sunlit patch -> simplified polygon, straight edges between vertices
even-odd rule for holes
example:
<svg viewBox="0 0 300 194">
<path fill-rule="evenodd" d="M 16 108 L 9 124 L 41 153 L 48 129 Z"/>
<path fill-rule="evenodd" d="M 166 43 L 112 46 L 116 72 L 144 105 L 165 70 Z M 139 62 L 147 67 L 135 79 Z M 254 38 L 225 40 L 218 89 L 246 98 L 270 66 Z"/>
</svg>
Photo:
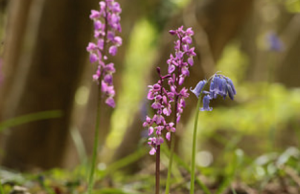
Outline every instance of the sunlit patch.
<svg viewBox="0 0 300 194">
<path fill-rule="evenodd" d="M 213 160 L 213 156 L 210 152 L 206 151 L 201 151 L 197 153 L 196 156 L 196 164 L 199 166 L 203 167 L 207 167 L 212 164 Z"/>
<path fill-rule="evenodd" d="M 105 163 L 99 163 L 97 166 L 98 170 L 102 171 L 106 170 L 107 166 Z"/>
<path fill-rule="evenodd" d="M 86 86 L 82 86 L 78 88 L 75 95 L 75 100 L 76 104 L 81 105 L 85 105 L 87 103 L 89 91 L 87 87 Z"/>
</svg>

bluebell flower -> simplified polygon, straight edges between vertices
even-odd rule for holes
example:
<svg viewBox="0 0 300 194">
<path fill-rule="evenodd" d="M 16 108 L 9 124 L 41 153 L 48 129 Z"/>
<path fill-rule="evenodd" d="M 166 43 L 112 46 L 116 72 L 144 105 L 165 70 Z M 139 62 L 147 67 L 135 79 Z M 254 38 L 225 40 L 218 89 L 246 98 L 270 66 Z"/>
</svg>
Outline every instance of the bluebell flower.
<svg viewBox="0 0 300 194">
<path fill-rule="evenodd" d="M 267 41 L 269 48 L 270 52 L 271 51 L 279 52 L 283 50 L 283 45 L 282 41 L 279 38 L 277 34 L 273 32 L 270 32 L 267 36 Z"/>
<path fill-rule="evenodd" d="M 234 101 L 234 94 L 233 90 L 229 84 L 228 86 L 228 95 L 232 101 L 233 99 Z"/>
<path fill-rule="evenodd" d="M 219 95 L 223 96 L 224 100 L 225 99 L 227 94 L 228 88 L 227 84 L 228 86 L 228 84 L 226 80 L 222 78 L 221 77 L 221 81 L 219 85 Z"/>
<path fill-rule="evenodd" d="M 193 92 L 197 97 L 198 99 L 199 97 L 199 96 L 203 88 L 207 82 L 206 80 L 203 80 L 199 82 L 198 83 L 196 86 L 193 90 L 190 88 L 191 92 Z"/>
<path fill-rule="evenodd" d="M 218 76 L 214 76 L 212 79 L 210 87 L 210 91 L 212 92 L 216 92 L 214 93 L 218 92 L 219 78 Z"/>
<path fill-rule="evenodd" d="M 225 78 L 227 82 L 231 87 L 234 95 L 236 95 L 236 90 L 233 83 L 231 79 L 227 77 L 225 77 Z"/>
<path fill-rule="evenodd" d="M 210 93 L 210 97 L 213 99 L 217 97 L 217 94 L 215 92 L 215 87 L 217 84 L 217 80 L 213 79 L 212 80 L 210 84 L 210 90 L 209 88 Z"/>
<path fill-rule="evenodd" d="M 212 109 L 209 105 L 210 100 L 217 98 L 218 95 L 222 96 L 225 99 L 228 93 L 229 98 L 232 100 L 234 99 L 234 95 L 236 95 L 236 90 L 233 83 L 231 79 L 222 75 L 218 74 L 214 74 L 208 81 L 204 80 L 200 81 L 197 85 L 191 92 L 193 92 L 199 99 L 200 94 L 204 94 L 203 101 L 203 107 L 199 110 L 204 111 L 211 111 Z M 206 84 L 210 84 L 209 89 L 209 91 L 202 91 Z"/>
<path fill-rule="evenodd" d="M 225 99 L 227 91 L 227 85 L 226 80 L 221 77 L 218 76 L 220 75 L 215 75 L 212 79 L 210 87 L 210 94 L 211 98 L 217 98 L 217 95 L 221 95 Z"/>
<path fill-rule="evenodd" d="M 213 108 L 209 107 L 209 105 L 211 98 L 209 95 L 205 95 L 203 98 L 203 107 L 199 110 L 202 111 L 212 111 Z"/>
</svg>

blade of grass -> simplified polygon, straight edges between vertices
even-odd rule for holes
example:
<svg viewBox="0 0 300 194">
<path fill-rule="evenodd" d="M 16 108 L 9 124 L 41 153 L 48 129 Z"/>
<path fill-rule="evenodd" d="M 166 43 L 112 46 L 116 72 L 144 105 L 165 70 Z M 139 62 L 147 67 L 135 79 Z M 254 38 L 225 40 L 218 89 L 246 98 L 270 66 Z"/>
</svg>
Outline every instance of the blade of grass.
<svg viewBox="0 0 300 194">
<path fill-rule="evenodd" d="M 142 157 L 148 153 L 146 149 L 147 148 L 141 148 L 135 152 L 134 153 L 127 156 L 115 162 L 108 166 L 108 167 L 104 173 L 102 174 L 102 178 L 106 176 L 109 173 L 115 171 L 128 165 L 138 160 Z"/>
<path fill-rule="evenodd" d="M 74 143 L 80 159 L 82 164 L 85 164 L 87 161 L 87 154 L 82 137 L 78 129 L 79 128 L 73 127 L 70 131 L 72 139 Z"/>
<path fill-rule="evenodd" d="M 24 115 L 10 119 L 4 121 L 0 123 L 0 132 L 1 132 L 6 129 L 12 127 L 27 123 L 35 121 L 49 119 L 58 118 L 63 116 L 63 114 L 61 110 L 53 110 L 49 111 L 45 111 L 29 114 Z"/>
<path fill-rule="evenodd" d="M 98 84 L 97 103 L 96 123 L 95 128 L 94 143 L 93 147 L 92 160 L 91 168 L 89 174 L 88 180 L 88 184 L 87 193 L 90 194 L 91 194 L 93 189 L 94 183 L 94 176 L 95 168 L 96 164 L 99 140 L 100 123 L 100 119 L 101 111 L 100 107 L 102 103 L 101 90 L 101 84 Z M 102 79 L 100 76 L 100 80 Z"/>
<path fill-rule="evenodd" d="M 231 183 L 231 181 L 235 178 L 238 167 L 241 165 L 243 159 L 243 155 L 241 153 L 240 155 L 237 149 L 234 153 L 234 158 L 232 162 L 229 164 L 233 164 L 230 166 L 231 168 L 230 172 L 226 175 L 226 179 L 222 182 L 217 191 L 216 194 L 220 194 L 223 193 L 226 188 L 228 188 Z"/>
<path fill-rule="evenodd" d="M 237 194 L 234 188 L 231 186 L 231 190 L 233 194 Z"/>
</svg>

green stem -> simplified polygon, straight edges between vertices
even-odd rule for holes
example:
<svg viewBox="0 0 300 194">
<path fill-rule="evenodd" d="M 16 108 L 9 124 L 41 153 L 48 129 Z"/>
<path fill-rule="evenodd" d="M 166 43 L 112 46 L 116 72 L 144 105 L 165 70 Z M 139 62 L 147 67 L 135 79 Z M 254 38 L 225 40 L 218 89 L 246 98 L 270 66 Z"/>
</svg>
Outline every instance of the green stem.
<svg viewBox="0 0 300 194">
<path fill-rule="evenodd" d="M 196 150 L 196 146 L 197 128 L 198 122 L 199 110 L 201 102 L 201 99 L 202 95 L 199 95 L 197 104 L 196 109 L 196 113 L 194 126 L 193 137 L 192 161 L 191 168 L 191 181 L 190 190 L 190 194 L 194 194 L 194 190 L 195 176 L 195 166 Z M 203 190 L 205 194 L 211 194 L 211 193 L 207 187 L 202 183 L 200 179 L 196 179 L 198 184 L 199 184 L 202 189 Z"/>
<path fill-rule="evenodd" d="M 1 179 L 0 181 L 0 194 L 4 194 L 4 192 L 2 186 Z"/>
<path fill-rule="evenodd" d="M 93 149 L 92 164 L 90 172 L 90 174 L 88 182 L 88 194 L 91 194 L 92 192 L 94 181 L 94 174 L 97 156 L 98 145 L 99 139 L 100 121 L 100 115 L 101 113 L 100 108 L 102 99 L 101 94 L 101 82 L 103 75 L 102 73 L 101 73 L 98 79 L 99 83 L 98 84 L 98 91 L 97 98 L 98 96 L 97 107 L 96 123 L 95 130 L 95 136 Z M 109 18 L 105 17 L 105 34 L 104 39 L 103 52 L 104 50 L 103 57 L 106 53 L 106 50 L 105 50 L 107 42 L 108 26 L 108 19 Z M 107 9 L 107 5 L 105 9 L 106 14 L 105 14 L 106 16 L 108 11 Z"/>
<path fill-rule="evenodd" d="M 174 139 L 173 136 L 174 136 L 171 132 L 170 142 L 171 140 L 170 154 L 169 161 L 169 165 L 167 177 L 166 187 L 165 194 L 169 194 L 170 182 L 171 172 L 172 170 L 173 156 L 175 144 L 175 140 L 172 139 Z"/>
<path fill-rule="evenodd" d="M 196 113 L 194 126 L 193 137 L 193 147 L 192 152 L 191 175 L 191 181 L 190 190 L 190 194 L 194 194 L 194 190 L 195 174 L 195 164 L 196 148 L 196 144 L 197 130 L 198 118 L 199 114 L 199 110 L 201 102 L 201 95 L 199 95 L 199 96 L 196 108 Z"/>
<path fill-rule="evenodd" d="M 95 129 L 94 144 L 93 148 L 92 163 L 91 167 L 90 172 L 88 183 L 88 194 L 91 194 L 92 192 L 94 181 L 94 174 L 97 157 L 98 144 L 99 140 L 100 122 L 100 118 L 101 110 L 100 112 L 101 98 L 101 85 L 99 82 L 98 91 L 98 98 L 97 107 L 96 124 Z"/>
</svg>

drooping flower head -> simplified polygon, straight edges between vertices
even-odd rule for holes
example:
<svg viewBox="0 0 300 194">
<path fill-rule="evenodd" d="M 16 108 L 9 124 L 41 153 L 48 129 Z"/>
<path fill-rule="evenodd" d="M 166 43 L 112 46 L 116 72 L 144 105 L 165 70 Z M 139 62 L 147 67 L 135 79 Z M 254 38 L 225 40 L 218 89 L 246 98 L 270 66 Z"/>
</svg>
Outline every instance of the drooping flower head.
<svg viewBox="0 0 300 194">
<path fill-rule="evenodd" d="M 115 103 L 113 98 L 115 94 L 113 83 L 113 79 L 112 75 L 115 71 L 114 65 L 112 62 L 108 62 L 108 54 L 112 56 L 116 55 L 118 47 L 122 45 L 122 38 L 116 35 L 118 31 L 121 32 L 120 18 L 121 8 L 119 3 L 112 0 L 107 0 L 99 2 L 99 10 L 92 10 L 90 15 L 90 19 L 94 21 L 94 35 L 95 41 L 89 43 L 86 49 L 90 54 L 89 58 L 91 63 L 96 63 L 97 69 L 94 75 L 93 74 L 93 79 L 99 84 L 101 84 L 101 90 L 107 98 L 105 102 L 111 107 L 115 107 Z"/>
<path fill-rule="evenodd" d="M 177 36 L 178 40 L 174 42 L 175 46 L 174 45 L 175 55 L 171 54 L 169 59 L 167 60 L 168 68 L 168 73 L 171 75 L 168 82 L 170 89 L 174 96 L 177 109 L 176 111 L 177 117 L 177 124 L 179 121 L 182 113 L 185 106 L 185 98 L 189 97 L 188 91 L 185 87 L 179 88 L 184 82 L 185 78 L 190 75 L 189 68 L 191 66 L 193 66 L 194 62 L 193 57 L 196 55 L 194 51 L 195 47 L 189 47 L 192 42 L 192 37 L 194 33 L 192 29 L 188 28 L 187 30 L 183 30 L 183 25 L 176 30 L 170 30 L 169 33 Z"/>
<path fill-rule="evenodd" d="M 201 97 L 200 94 L 203 94 L 203 107 L 199 110 L 202 111 L 211 111 L 212 109 L 213 108 L 209 107 L 210 100 L 217 98 L 218 95 L 223 97 L 225 99 L 227 94 L 232 101 L 234 99 L 234 95 L 236 95 L 236 90 L 231 79 L 220 74 L 214 74 L 208 81 L 204 80 L 200 81 L 193 90 L 189 89 L 195 94 L 197 98 Z M 203 91 L 207 84 L 209 85 L 209 91 Z"/>
</svg>

